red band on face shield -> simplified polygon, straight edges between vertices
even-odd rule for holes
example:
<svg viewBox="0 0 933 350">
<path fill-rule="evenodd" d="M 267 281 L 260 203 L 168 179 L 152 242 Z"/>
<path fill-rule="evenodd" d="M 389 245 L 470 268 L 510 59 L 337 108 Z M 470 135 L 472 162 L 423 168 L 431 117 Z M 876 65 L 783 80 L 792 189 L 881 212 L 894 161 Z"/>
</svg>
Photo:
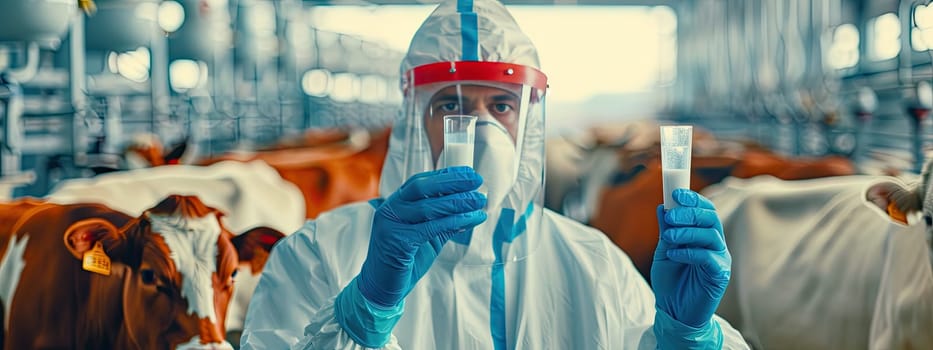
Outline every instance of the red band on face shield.
<svg viewBox="0 0 933 350">
<path fill-rule="evenodd" d="M 490 81 L 532 86 L 539 95 L 543 96 L 547 86 L 547 78 L 545 74 L 534 68 L 522 65 L 497 62 L 473 61 L 461 61 L 457 62 L 441 62 L 423 65 L 414 68 L 405 74 L 403 90 L 407 91 L 409 85 L 416 87 L 427 84 L 458 81 Z M 415 80 L 412 82 L 408 79 Z"/>
</svg>

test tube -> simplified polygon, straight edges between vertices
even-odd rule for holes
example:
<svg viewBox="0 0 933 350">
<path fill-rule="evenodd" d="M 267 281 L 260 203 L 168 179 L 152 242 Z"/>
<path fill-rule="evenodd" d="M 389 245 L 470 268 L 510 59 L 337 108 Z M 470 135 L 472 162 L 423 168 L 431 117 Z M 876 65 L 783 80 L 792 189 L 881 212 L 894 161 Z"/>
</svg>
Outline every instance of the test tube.
<svg viewBox="0 0 933 350">
<path fill-rule="evenodd" d="M 692 126 L 686 125 L 666 125 L 660 127 L 660 138 L 663 193 L 663 202 L 665 211 L 679 206 L 672 198 L 672 193 L 674 189 L 681 188 L 690 189 L 690 177 L 692 146 Z"/>
<path fill-rule="evenodd" d="M 464 166 L 468 166 L 473 167 L 474 159 L 475 128 L 478 117 L 469 115 L 448 115 L 444 117 L 444 149 L 442 153 L 442 160 L 443 167 Z"/>
</svg>

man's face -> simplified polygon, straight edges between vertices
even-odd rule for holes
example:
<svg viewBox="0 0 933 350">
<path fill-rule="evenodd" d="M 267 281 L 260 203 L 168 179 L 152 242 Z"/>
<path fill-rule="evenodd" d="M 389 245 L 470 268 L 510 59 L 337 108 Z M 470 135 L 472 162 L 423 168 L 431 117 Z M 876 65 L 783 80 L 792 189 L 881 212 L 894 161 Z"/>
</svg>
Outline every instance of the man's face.
<svg viewBox="0 0 933 350">
<path fill-rule="evenodd" d="M 518 128 L 520 99 L 515 93 L 502 89 L 492 87 L 472 85 L 461 85 L 459 91 L 456 85 L 442 89 L 431 98 L 425 113 L 425 127 L 431 147 L 434 162 L 436 163 L 444 144 L 444 116 L 458 114 L 492 117 L 504 126 L 515 143 Z"/>
</svg>

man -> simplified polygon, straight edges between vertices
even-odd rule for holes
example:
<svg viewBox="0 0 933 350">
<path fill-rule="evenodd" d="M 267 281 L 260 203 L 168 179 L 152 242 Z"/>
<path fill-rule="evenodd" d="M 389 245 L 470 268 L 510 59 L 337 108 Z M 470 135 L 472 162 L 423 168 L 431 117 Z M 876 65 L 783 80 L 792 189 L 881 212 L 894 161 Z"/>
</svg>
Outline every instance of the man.
<svg viewBox="0 0 933 350">
<path fill-rule="evenodd" d="M 747 348 L 739 333 L 713 314 L 728 284 L 731 262 L 716 212 L 708 200 L 686 189 L 674 193 L 682 207 L 658 212 L 663 232 L 653 269 L 653 292 L 626 256 L 601 233 L 543 208 L 545 75 L 539 71 L 536 50 L 501 3 L 490 0 L 441 3 L 417 31 L 402 65 L 405 111 L 395 125 L 380 184 L 381 198 L 328 211 L 276 245 L 249 307 L 242 344 L 245 349 L 363 349 L 593 349 L 658 348 L 669 349 Z M 474 167 L 446 167 L 443 117 L 451 114 L 476 115 Z"/>
</svg>

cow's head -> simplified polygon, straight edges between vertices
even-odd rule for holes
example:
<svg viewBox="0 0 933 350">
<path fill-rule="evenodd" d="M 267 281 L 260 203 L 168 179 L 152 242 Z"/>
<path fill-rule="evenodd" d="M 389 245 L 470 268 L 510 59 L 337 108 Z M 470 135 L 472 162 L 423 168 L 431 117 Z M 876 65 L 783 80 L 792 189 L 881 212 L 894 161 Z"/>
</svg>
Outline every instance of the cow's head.
<svg viewBox="0 0 933 350">
<path fill-rule="evenodd" d="M 116 264 L 126 265 L 122 275 L 122 323 L 116 346 L 124 348 L 231 349 L 230 344 L 224 341 L 224 325 L 227 308 L 233 292 L 233 284 L 240 259 L 235 241 L 242 244 L 253 242 L 273 243 L 283 235 L 273 230 L 254 230 L 237 239 L 221 225 L 221 212 L 203 204 L 196 196 L 171 195 L 122 228 L 118 228 L 103 220 L 95 219 L 82 220 L 71 225 L 65 233 L 65 245 L 72 254 L 79 259 L 99 241 Z M 254 245 L 248 249 L 271 248 L 271 244 Z M 243 261 L 258 256 L 254 254 Z"/>
<path fill-rule="evenodd" d="M 179 164 L 187 149 L 188 138 L 183 139 L 172 145 L 168 149 L 164 148 L 158 137 L 154 134 L 142 133 L 134 136 L 130 143 L 126 147 L 123 154 L 125 165 L 127 169 L 138 169 L 166 165 Z"/>
</svg>

